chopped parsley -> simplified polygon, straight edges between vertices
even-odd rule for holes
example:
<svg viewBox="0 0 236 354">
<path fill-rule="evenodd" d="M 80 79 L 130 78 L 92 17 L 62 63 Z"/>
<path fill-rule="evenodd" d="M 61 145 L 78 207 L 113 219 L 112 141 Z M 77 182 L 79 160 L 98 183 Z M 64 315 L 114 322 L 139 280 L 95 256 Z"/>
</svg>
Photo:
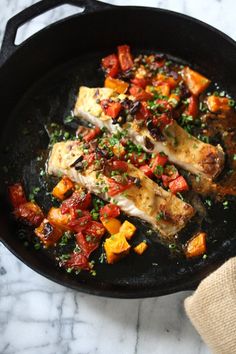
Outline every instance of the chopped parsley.
<svg viewBox="0 0 236 354">
<path fill-rule="evenodd" d="M 198 134 L 197 138 L 203 142 L 205 143 L 209 143 L 209 137 L 201 134 Z"/>
<path fill-rule="evenodd" d="M 74 116 L 70 115 L 64 118 L 64 123 L 70 123 L 76 118 Z"/>
<path fill-rule="evenodd" d="M 68 267 L 67 269 L 66 267 L 66 272 L 69 273 L 70 273 L 74 270 L 73 269 L 72 267 Z"/>
<path fill-rule="evenodd" d="M 34 248 L 35 250 L 39 250 L 41 247 L 40 242 L 39 244 L 38 242 L 34 244 Z"/>
<path fill-rule="evenodd" d="M 59 243 L 59 246 L 63 246 L 67 245 L 69 240 L 71 239 L 73 235 L 70 231 L 66 231 L 62 236 Z"/>
<path fill-rule="evenodd" d="M 158 164 L 155 168 L 154 173 L 155 174 L 159 176 L 163 174 L 164 173 L 164 169 L 163 166 L 159 165 Z"/>
<path fill-rule="evenodd" d="M 97 210 L 93 209 L 92 209 L 90 213 L 93 219 L 94 221 L 95 219 L 95 221 L 99 219 L 99 212 Z"/>
<path fill-rule="evenodd" d="M 70 254 L 61 254 L 63 255 L 59 256 L 59 260 L 62 261 L 62 262 L 67 260 L 70 259 Z"/>
<path fill-rule="evenodd" d="M 29 199 L 32 203 L 33 202 L 35 201 L 35 197 L 36 197 L 40 190 L 40 188 L 38 187 L 34 187 L 29 195 Z"/>
<path fill-rule="evenodd" d="M 156 219 L 158 221 L 159 221 L 164 218 L 164 213 L 161 211 L 157 214 Z"/>
<path fill-rule="evenodd" d="M 228 201 L 224 201 L 223 203 L 224 209 L 228 209 L 229 207 L 228 203 L 229 205 Z"/>
<path fill-rule="evenodd" d="M 201 176 L 197 175 L 195 177 L 196 182 L 199 183 L 201 179 Z"/>
<path fill-rule="evenodd" d="M 212 201 L 208 198 L 206 199 L 205 200 L 205 204 L 207 204 L 210 208 L 212 205 Z"/>
</svg>

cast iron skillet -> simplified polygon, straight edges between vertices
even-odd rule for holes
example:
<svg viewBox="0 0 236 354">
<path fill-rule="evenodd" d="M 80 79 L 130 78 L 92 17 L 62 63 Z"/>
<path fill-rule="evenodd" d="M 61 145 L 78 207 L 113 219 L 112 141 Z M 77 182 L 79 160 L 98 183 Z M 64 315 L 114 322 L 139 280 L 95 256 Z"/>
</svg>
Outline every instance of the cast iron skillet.
<svg viewBox="0 0 236 354">
<path fill-rule="evenodd" d="M 208 259 L 191 261 L 167 258 L 166 249 L 155 243 L 142 258 L 133 256 L 111 267 L 98 263 L 97 277 L 82 273 L 78 276 L 73 276 L 58 268 L 47 252 L 34 250 L 31 246 L 25 247 L 21 239 L 22 231 L 12 218 L 6 195 L 6 181 L 13 182 L 21 179 L 29 189 L 39 183 L 38 168 L 34 157 L 47 147 L 48 139 L 43 124 L 53 121 L 61 122 L 62 118 L 68 115 L 73 105 L 78 88 L 82 84 L 93 86 L 102 84 L 102 76 L 97 69 L 101 58 L 106 54 L 112 52 L 117 44 L 129 43 L 134 51 L 142 51 L 146 49 L 167 53 L 177 58 L 181 58 L 190 63 L 213 80 L 215 80 L 234 97 L 236 97 L 236 43 L 219 31 L 195 19 L 169 11 L 142 7 L 117 7 L 91 0 L 44 0 L 19 13 L 8 22 L 1 50 L 0 85 L 1 119 L 0 157 L 1 165 L 1 203 L 0 225 L 1 241 L 16 256 L 35 271 L 56 282 L 83 292 L 97 295 L 126 298 L 151 297 L 195 288 L 203 278 L 227 259 L 236 253 L 235 216 L 219 208 L 212 211 L 206 228 L 209 232 Z M 18 46 L 14 45 L 17 27 L 44 12 L 66 2 L 83 8 L 84 12 L 47 27 Z M 43 192 L 38 203 L 47 204 Z M 222 222 L 223 217 L 228 220 L 227 224 Z"/>
</svg>

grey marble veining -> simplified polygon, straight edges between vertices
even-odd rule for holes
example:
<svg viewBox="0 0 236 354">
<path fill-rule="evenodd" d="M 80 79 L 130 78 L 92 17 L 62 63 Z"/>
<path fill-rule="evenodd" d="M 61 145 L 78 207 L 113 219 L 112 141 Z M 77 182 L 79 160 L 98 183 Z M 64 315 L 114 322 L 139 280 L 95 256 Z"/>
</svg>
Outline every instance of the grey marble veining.
<svg viewBox="0 0 236 354">
<path fill-rule="evenodd" d="M 0 354 L 52 354 L 56 353 L 65 354 L 142 354 L 147 353 L 154 354 L 208 354 L 208 350 L 186 317 L 183 308 L 183 301 L 189 293 L 180 293 L 158 298 L 139 300 L 129 300 L 107 299 L 81 294 L 57 285 L 35 273 L 15 258 L 4 246 L 0 245 Z M 223 31 L 232 37 L 236 38 L 235 16 L 236 4 L 234 0 L 143 0 L 109 0 L 113 4 L 154 6 L 173 10 L 193 16 L 211 24 Z M 36 2 L 35 0 L 0 0 L 0 42 L 2 41 L 4 28 L 8 19 L 19 11 Z M 56 20 L 64 14 L 70 15 L 76 10 L 64 7 L 51 14 L 46 14 L 31 23 L 27 24 L 18 35 L 19 42 L 49 23 Z"/>
</svg>

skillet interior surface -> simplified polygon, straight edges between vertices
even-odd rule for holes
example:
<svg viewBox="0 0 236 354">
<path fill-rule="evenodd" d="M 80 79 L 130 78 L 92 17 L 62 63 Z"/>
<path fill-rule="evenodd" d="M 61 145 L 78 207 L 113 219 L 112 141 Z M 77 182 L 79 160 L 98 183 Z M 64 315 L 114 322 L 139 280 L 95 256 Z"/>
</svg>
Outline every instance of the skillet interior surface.
<svg viewBox="0 0 236 354">
<path fill-rule="evenodd" d="M 24 245 L 26 239 L 31 238 L 32 232 L 19 227 L 11 215 L 5 192 L 6 188 L 6 182 L 14 182 L 23 180 L 28 194 L 36 185 L 41 184 L 41 190 L 37 198 L 38 203 L 48 209 L 49 197 L 44 194 L 51 187 L 49 182 L 39 175 L 39 171 L 44 161 L 37 161 L 36 156 L 44 156 L 49 140 L 44 126 L 51 122 L 62 124 L 63 119 L 70 114 L 80 85 L 95 86 L 101 85 L 104 77 L 99 69 L 100 60 L 109 50 L 103 51 L 89 48 L 85 51 L 86 44 L 82 41 L 82 50 L 77 49 L 73 55 L 74 59 L 69 61 L 61 54 L 60 61 L 50 59 L 51 63 L 46 65 L 45 50 L 45 44 L 41 61 L 45 74 L 42 79 L 38 80 L 37 73 L 33 73 L 32 65 L 40 65 L 39 61 L 31 53 L 31 58 L 34 62 L 29 63 L 27 90 L 19 91 L 23 84 L 18 82 L 18 87 L 12 87 L 12 97 L 8 96 L 7 102 L 3 102 L 3 111 L 8 119 L 3 120 L 1 143 L 1 192 L 3 203 L 1 203 L 1 232 L 4 243 L 22 260 L 40 273 L 60 283 L 82 291 L 100 295 L 107 295 L 117 297 L 139 297 L 160 295 L 193 287 L 207 274 L 217 267 L 223 261 L 236 253 L 235 206 L 228 211 L 223 209 L 221 204 L 211 209 L 204 227 L 209 236 L 208 243 L 208 257 L 204 259 L 198 259 L 190 261 L 171 257 L 168 250 L 158 243 L 152 242 L 147 252 L 141 257 L 133 255 L 112 266 L 108 266 L 99 262 L 99 249 L 95 257 L 97 274 L 96 278 L 84 272 L 77 276 L 69 274 L 57 267 L 51 253 L 44 250 L 36 251 L 32 245 Z M 133 32 L 128 30 L 128 39 L 121 32 L 114 43 L 127 42 L 138 52 L 143 52 L 150 44 L 148 39 L 146 44 L 144 39 L 140 38 L 141 46 L 132 41 Z M 211 80 L 219 78 L 223 85 L 221 74 L 217 78 L 213 69 L 205 63 L 201 66 L 201 60 L 197 60 L 198 68 L 208 75 L 208 67 Z M 167 43 L 159 45 L 162 52 L 168 52 L 167 47 L 172 48 L 171 54 L 178 55 L 180 50 L 175 50 L 175 46 L 171 46 L 170 36 L 167 35 Z M 141 10 L 136 9 L 132 14 L 128 8 L 123 14 L 127 22 L 133 16 L 140 19 Z M 194 64 L 194 56 L 189 55 L 189 49 L 182 49 L 182 58 L 191 59 Z M 232 92 L 233 86 L 230 81 L 226 81 L 226 88 Z M 138 224 L 140 236 L 144 231 L 143 225 Z M 20 63 L 26 76 L 27 64 Z M 23 78 L 22 73 L 17 72 L 17 79 Z M 12 104 L 16 107 L 8 114 Z M 155 12 L 146 9 L 153 17 Z M 97 23 L 102 20 L 97 13 Z M 35 36 L 35 46 L 40 36 Z M 16 58 L 12 58 L 12 63 L 16 64 Z M 10 85 L 6 83 L 6 91 Z M 111 38 L 108 47 L 111 48 Z M 188 55 L 183 56 L 185 50 Z"/>
</svg>

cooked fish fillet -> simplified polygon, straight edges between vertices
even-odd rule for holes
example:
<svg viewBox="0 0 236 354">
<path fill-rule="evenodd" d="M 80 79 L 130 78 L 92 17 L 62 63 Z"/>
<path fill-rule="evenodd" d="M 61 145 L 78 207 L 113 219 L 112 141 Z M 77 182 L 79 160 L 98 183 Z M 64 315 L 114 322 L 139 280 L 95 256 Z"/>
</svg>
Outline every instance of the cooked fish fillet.
<svg viewBox="0 0 236 354">
<path fill-rule="evenodd" d="M 55 144 L 52 149 L 48 164 L 48 173 L 55 175 L 66 175 L 72 180 L 79 183 L 87 188 L 91 192 L 105 200 L 117 203 L 124 212 L 131 216 L 135 216 L 150 223 L 154 228 L 158 230 L 163 238 L 170 239 L 185 226 L 188 221 L 194 214 L 194 209 L 188 204 L 160 187 L 150 179 L 145 176 L 141 171 L 132 165 L 128 163 L 128 175 L 139 178 L 141 183 L 140 187 L 133 185 L 122 194 L 118 194 L 110 199 L 105 187 L 110 186 L 107 177 L 101 172 L 99 174 L 90 167 L 82 171 L 78 171 L 75 167 L 71 167 L 76 159 L 82 155 L 81 143 L 77 141 L 68 141 Z"/>
<path fill-rule="evenodd" d="M 224 153 L 220 145 L 215 146 L 202 142 L 188 133 L 175 121 L 164 129 L 163 134 L 166 140 L 164 141 L 156 141 L 150 134 L 146 127 L 140 128 L 133 122 L 124 124 L 122 128 L 117 124 L 112 124 L 112 119 L 103 112 L 101 106 L 96 101 L 97 99 L 101 100 L 118 96 L 112 89 L 106 88 L 93 88 L 81 87 L 75 107 L 74 112 L 76 116 L 80 116 L 95 125 L 100 127 L 106 127 L 110 132 L 114 132 L 118 129 L 127 129 L 129 137 L 134 143 L 139 144 L 147 151 L 152 153 L 163 151 L 173 163 L 194 174 L 203 175 L 208 178 L 213 179 L 221 172 L 224 164 Z M 147 138 L 154 144 L 152 149 L 146 147 L 145 144 Z M 121 97 L 125 97 L 123 94 Z"/>
</svg>

